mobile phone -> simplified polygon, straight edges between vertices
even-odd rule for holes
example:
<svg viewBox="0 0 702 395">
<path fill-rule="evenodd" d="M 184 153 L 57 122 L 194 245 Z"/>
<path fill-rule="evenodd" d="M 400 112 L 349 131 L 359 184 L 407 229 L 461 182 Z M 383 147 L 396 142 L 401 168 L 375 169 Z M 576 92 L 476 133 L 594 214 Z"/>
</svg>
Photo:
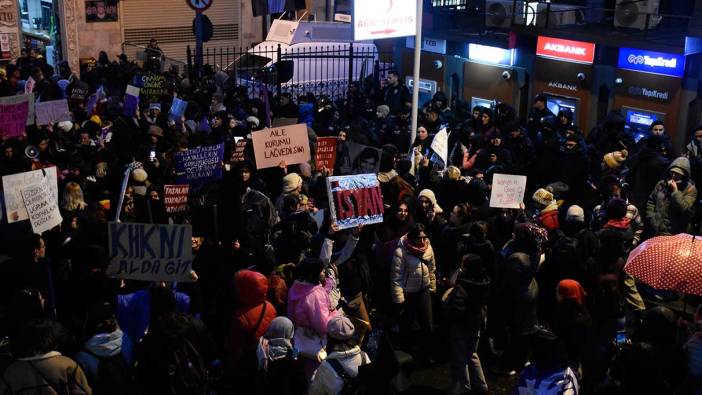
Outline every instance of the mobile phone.
<svg viewBox="0 0 702 395">
<path fill-rule="evenodd" d="M 149 160 L 153 162 L 156 158 L 156 152 L 153 150 L 151 150 L 149 156 Z"/>
<path fill-rule="evenodd" d="M 627 339 L 626 332 L 622 331 L 618 331 L 616 335 L 615 340 L 617 346 L 622 346 L 627 343 Z"/>
</svg>

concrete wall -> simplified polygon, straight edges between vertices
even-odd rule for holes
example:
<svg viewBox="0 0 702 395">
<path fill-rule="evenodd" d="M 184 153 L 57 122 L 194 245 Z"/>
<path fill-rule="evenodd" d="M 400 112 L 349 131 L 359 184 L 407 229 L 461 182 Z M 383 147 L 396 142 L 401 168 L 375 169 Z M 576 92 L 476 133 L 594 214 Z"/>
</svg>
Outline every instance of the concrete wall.
<svg viewBox="0 0 702 395">
<path fill-rule="evenodd" d="M 85 16 L 85 1 L 77 1 L 76 3 L 77 19 L 76 17 L 78 35 L 79 53 L 79 58 L 88 58 L 93 57 L 97 59 L 100 51 L 106 51 L 111 60 L 121 53 L 121 21 L 123 16 L 120 11 L 118 22 L 99 22 L 87 23 Z"/>
</svg>

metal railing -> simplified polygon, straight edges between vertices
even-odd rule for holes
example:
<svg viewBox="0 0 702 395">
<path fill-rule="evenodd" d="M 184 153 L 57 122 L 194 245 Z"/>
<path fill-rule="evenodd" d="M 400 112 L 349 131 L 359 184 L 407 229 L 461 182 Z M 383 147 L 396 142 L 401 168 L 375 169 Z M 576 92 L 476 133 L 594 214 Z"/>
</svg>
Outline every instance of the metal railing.
<svg viewBox="0 0 702 395">
<path fill-rule="evenodd" d="M 374 45 L 351 43 L 335 43 L 329 44 L 303 46 L 298 48 L 276 45 L 247 48 L 205 48 L 203 54 L 203 64 L 208 64 L 229 73 L 237 85 L 252 86 L 264 82 L 278 94 L 288 92 L 295 97 L 309 93 L 327 96 L 334 100 L 346 97 L 350 84 L 357 82 L 364 84 L 371 84 L 387 77 L 387 73 L 393 68 L 392 53 L 380 53 Z"/>
</svg>

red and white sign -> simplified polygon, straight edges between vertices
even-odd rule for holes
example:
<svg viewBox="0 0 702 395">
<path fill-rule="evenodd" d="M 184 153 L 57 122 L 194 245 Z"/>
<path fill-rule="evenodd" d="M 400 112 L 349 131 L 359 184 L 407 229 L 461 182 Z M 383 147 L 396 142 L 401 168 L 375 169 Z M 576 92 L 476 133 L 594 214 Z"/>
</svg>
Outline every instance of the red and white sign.
<svg viewBox="0 0 702 395">
<path fill-rule="evenodd" d="M 9 59 L 11 56 L 11 52 L 10 54 L 11 49 L 10 44 L 10 37 L 9 33 L 0 33 L 0 59 Z"/>
<path fill-rule="evenodd" d="M 538 36 L 536 54 L 539 56 L 572 62 L 592 64 L 594 60 L 595 48 L 595 43 L 582 42 L 542 36 Z"/>
<path fill-rule="evenodd" d="M 417 9 L 415 1 L 405 0 L 354 0 L 354 12 L 353 16 L 354 32 L 354 40 L 358 41 L 410 36 L 416 36 L 416 27 Z"/>
<path fill-rule="evenodd" d="M 170 214 L 182 212 L 185 212 L 187 208 L 187 200 L 189 192 L 189 185 L 185 184 L 186 185 L 164 185 L 164 200 L 166 212 Z"/>
</svg>

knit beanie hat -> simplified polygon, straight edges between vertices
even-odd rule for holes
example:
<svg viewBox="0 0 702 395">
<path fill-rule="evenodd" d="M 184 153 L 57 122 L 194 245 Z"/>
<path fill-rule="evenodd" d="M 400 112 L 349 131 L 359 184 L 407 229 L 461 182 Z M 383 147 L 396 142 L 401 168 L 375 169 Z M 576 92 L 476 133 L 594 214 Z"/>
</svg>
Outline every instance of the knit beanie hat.
<svg viewBox="0 0 702 395">
<path fill-rule="evenodd" d="M 355 328 L 353 324 L 347 317 L 342 316 L 338 316 L 329 320 L 327 327 L 328 336 L 334 339 L 341 340 L 347 340 L 353 337 L 354 332 Z"/>
<path fill-rule="evenodd" d="M 282 187 L 284 193 L 290 193 L 295 190 L 302 185 L 302 178 L 296 173 L 288 173 L 283 179 L 283 189 Z"/>
<path fill-rule="evenodd" d="M 434 209 L 434 213 L 439 214 L 443 212 L 442 208 L 438 205 L 435 195 L 433 191 L 429 189 L 424 189 L 419 193 L 418 198 L 424 197 L 428 199 L 432 202 Z"/>
<path fill-rule="evenodd" d="M 389 115 L 390 111 L 390 110 L 389 106 L 385 105 L 379 105 L 375 111 L 384 117 L 386 117 Z"/>
<path fill-rule="evenodd" d="M 147 172 L 142 168 L 138 168 L 132 171 L 132 179 L 136 182 L 141 183 L 145 182 L 148 176 Z"/>
<path fill-rule="evenodd" d="M 603 157 L 603 162 L 611 169 L 616 169 L 621 166 L 621 165 L 626 159 L 628 155 L 628 151 L 624 149 L 620 151 L 616 151 L 608 153 Z"/>
<path fill-rule="evenodd" d="M 576 205 L 573 205 L 568 208 L 566 215 L 566 221 L 569 222 L 585 222 L 585 218 L 584 211 L 580 206 Z"/>
<path fill-rule="evenodd" d="M 554 202 L 554 198 L 553 194 L 544 188 L 540 188 L 533 194 L 532 198 L 534 202 L 544 207 L 548 206 Z"/>
</svg>

